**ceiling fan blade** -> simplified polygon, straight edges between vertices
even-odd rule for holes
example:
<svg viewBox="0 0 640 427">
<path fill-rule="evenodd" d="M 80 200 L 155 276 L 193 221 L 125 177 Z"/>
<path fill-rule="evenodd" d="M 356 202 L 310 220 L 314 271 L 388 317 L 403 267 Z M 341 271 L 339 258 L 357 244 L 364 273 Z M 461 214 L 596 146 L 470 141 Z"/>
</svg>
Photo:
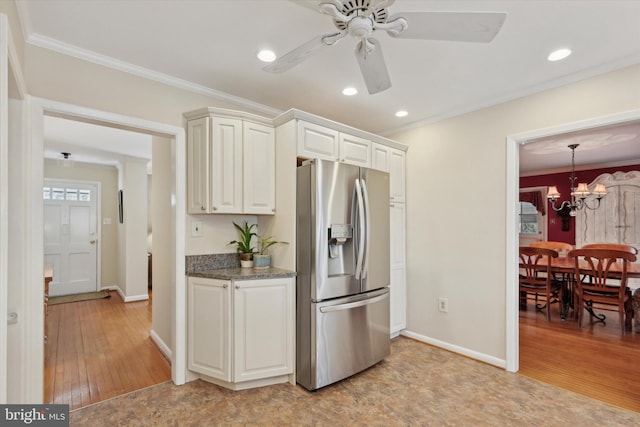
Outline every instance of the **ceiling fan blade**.
<svg viewBox="0 0 640 427">
<path fill-rule="evenodd" d="M 506 18 L 506 13 L 498 12 L 404 12 L 391 16 L 386 22 L 390 22 L 399 17 L 407 18 L 409 28 L 397 34 L 389 33 L 393 36 L 400 38 L 435 40 L 457 41 L 487 43 L 492 41 L 501 28 Z"/>
<path fill-rule="evenodd" d="M 301 45 L 287 53 L 273 62 L 263 67 L 263 70 L 274 73 L 282 73 L 292 68 L 302 62 L 310 56 L 319 52 L 322 48 L 328 46 L 322 41 L 327 35 L 321 35 Z"/>
<path fill-rule="evenodd" d="M 391 87 L 391 83 L 379 41 L 369 38 L 360 41 L 356 47 L 355 54 L 368 91 L 372 95 L 381 92 Z M 368 42 L 372 46 L 367 47 Z"/>
</svg>

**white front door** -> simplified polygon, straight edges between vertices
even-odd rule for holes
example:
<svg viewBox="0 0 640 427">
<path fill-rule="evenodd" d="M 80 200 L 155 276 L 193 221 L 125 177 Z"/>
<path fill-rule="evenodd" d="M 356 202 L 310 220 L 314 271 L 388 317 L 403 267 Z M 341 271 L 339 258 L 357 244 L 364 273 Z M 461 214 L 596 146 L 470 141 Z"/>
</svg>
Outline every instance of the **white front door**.
<svg viewBox="0 0 640 427">
<path fill-rule="evenodd" d="M 97 287 L 97 196 L 97 185 L 78 181 L 59 181 L 46 179 L 43 191 L 44 205 L 44 262 L 51 265 L 53 269 L 53 279 L 49 287 L 49 295 L 54 296 L 96 291 Z"/>
</svg>

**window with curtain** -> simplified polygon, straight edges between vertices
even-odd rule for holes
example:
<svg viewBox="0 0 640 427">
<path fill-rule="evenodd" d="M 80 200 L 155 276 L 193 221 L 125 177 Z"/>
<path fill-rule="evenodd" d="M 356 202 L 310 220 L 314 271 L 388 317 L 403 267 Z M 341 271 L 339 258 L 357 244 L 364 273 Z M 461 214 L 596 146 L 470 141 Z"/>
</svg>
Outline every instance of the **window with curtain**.
<svg viewBox="0 0 640 427">
<path fill-rule="evenodd" d="M 519 212 L 520 223 L 519 232 L 523 234 L 535 234 L 539 233 L 538 212 L 536 208 L 532 203 L 526 202 L 519 202 L 520 207 Z"/>
</svg>

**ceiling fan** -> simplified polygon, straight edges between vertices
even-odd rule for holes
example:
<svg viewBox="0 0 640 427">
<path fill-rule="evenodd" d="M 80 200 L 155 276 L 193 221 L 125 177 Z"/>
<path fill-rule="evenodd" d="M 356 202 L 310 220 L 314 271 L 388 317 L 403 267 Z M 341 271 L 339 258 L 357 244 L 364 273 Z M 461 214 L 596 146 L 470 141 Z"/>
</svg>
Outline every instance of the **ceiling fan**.
<svg viewBox="0 0 640 427">
<path fill-rule="evenodd" d="M 391 82 L 380 44 L 372 35 L 376 31 L 386 31 L 389 35 L 399 38 L 472 42 L 485 43 L 491 42 L 499 31 L 506 17 L 506 12 L 403 12 L 390 16 L 387 8 L 393 4 L 396 0 L 290 0 L 297 4 L 304 6 L 331 17 L 338 31 L 318 36 L 294 49 L 263 68 L 266 71 L 276 73 L 285 72 L 322 49 L 332 45 L 348 35 L 356 39 L 355 55 L 369 93 L 375 94 L 391 87 Z"/>
</svg>

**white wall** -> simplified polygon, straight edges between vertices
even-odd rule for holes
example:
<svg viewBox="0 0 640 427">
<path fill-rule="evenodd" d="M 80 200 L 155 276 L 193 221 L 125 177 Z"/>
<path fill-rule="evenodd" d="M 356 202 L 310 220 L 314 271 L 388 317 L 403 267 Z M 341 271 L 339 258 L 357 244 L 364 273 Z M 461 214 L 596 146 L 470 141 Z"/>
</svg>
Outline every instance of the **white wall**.
<svg viewBox="0 0 640 427">
<path fill-rule="evenodd" d="M 506 229 L 505 221 L 506 201 L 506 136 L 640 108 L 640 66 L 633 66 L 534 95 L 393 135 L 392 138 L 409 146 L 407 161 L 407 254 L 408 310 L 407 329 L 413 333 L 499 359 L 505 359 L 506 322 L 518 319 L 506 319 L 505 311 Z M 449 313 L 442 313 L 437 310 L 437 297 L 449 298 Z"/>
<path fill-rule="evenodd" d="M 172 289 L 173 285 L 172 280 L 172 239 L 171 196 L 172 189 L 171 162 L 171 142 L 164 138 L 154 137 L 152 141 L 152 151 L 153 167 L 152 176 L 150 214 L 153 227 L 152 254 L 153 254 L 152 275 L 153 300 L 152 305 L 152 330 L 164 344 L 170 347 L 172 341 L 171 328 L 171 317 L 173 302 Z"/>
<path fill-rule="evenodd" d="M 129 158 L 124 160 L 121 169 L 122 178 L 120 187 L 123 191 L 124 223 L 119 225 L 119 252 L 121 261 L 119 265 L 119 288 L 122 292 L 125 302 L 148 299 L 147 234 L 147 162 L 136 159 Z"/>
</svg>

